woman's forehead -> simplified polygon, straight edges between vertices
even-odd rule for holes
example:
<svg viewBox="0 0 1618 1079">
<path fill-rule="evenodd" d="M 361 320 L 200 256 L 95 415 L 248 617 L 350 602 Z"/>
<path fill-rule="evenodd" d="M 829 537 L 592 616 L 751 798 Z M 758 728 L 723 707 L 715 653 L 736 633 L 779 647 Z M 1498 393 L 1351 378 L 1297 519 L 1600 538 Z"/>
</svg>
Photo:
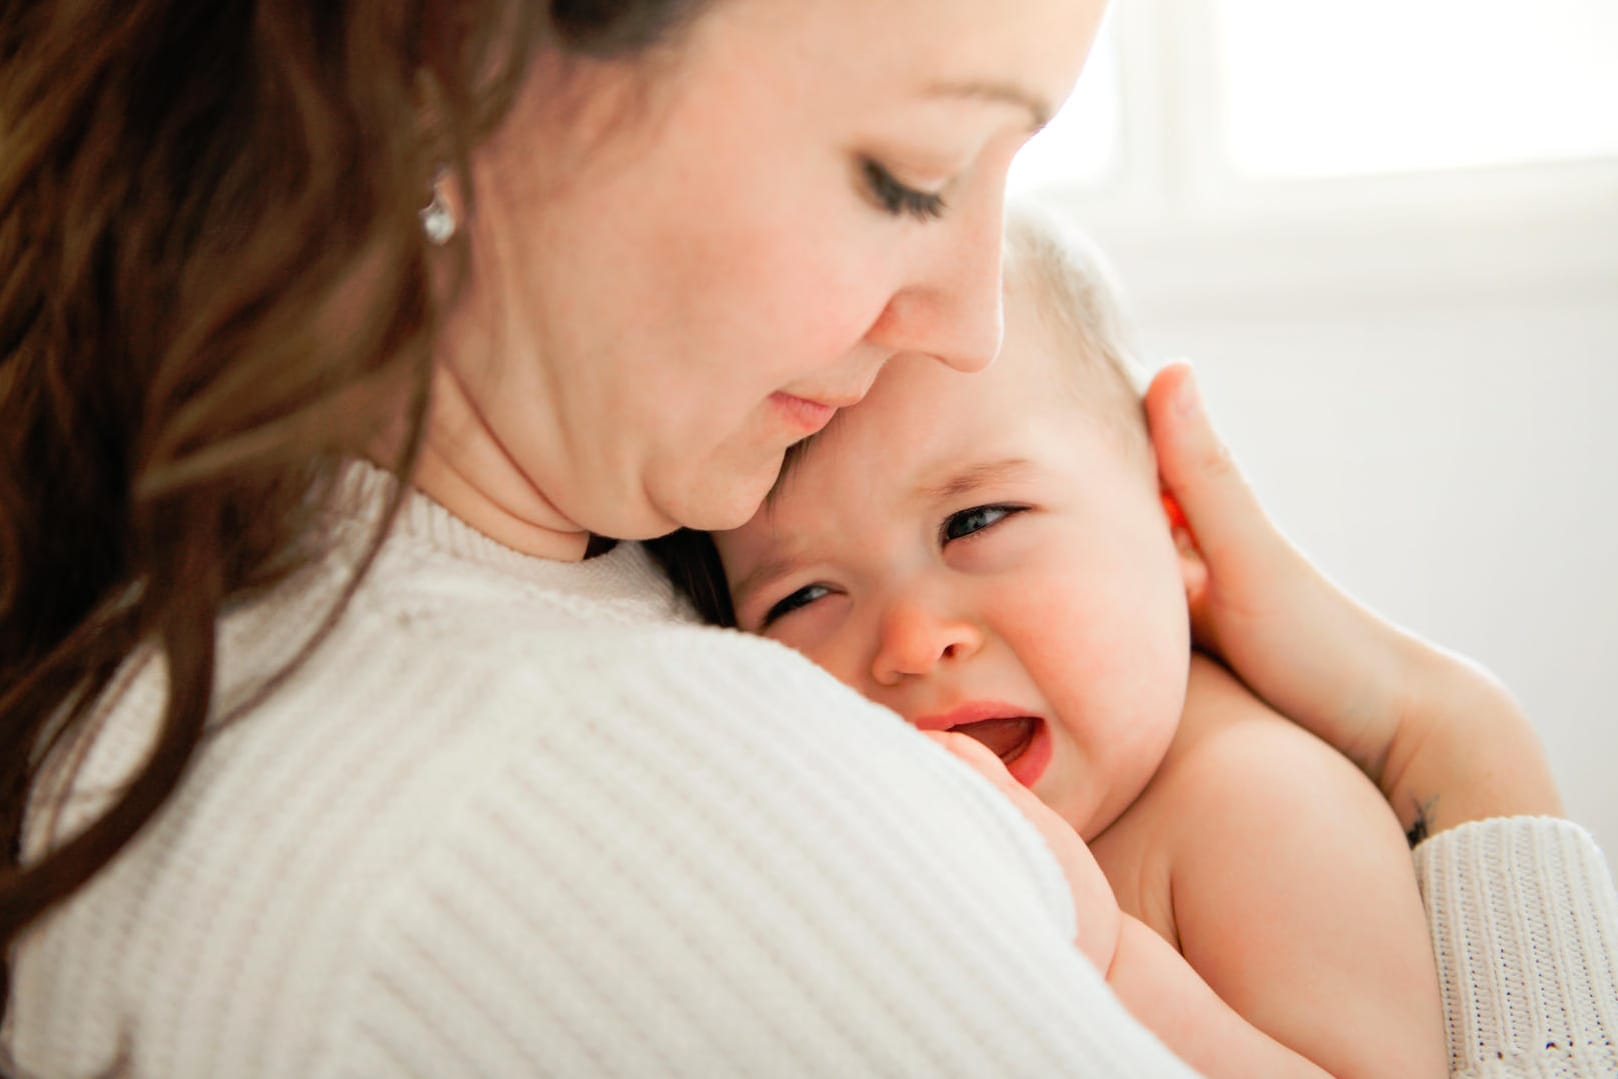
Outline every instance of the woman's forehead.
<svg viewBox="0 0 1618 1079">
<path fill-rule="evenodd" d="M 700 54 L 704 43 L 715 46 L 715 59 L 735 63 L 787 64 L 802 69 L 818 91 L 837 87 L 874 89 L 915 99 L 1017 108 L 1031 128 L 1042 125 L 1064 100 L 1087 54 L 1105 6 L 1104 0 L 1026 0 L 1010 5 L 953 0 L 731 0 L 717 3 L 699 21 L 693 40 Z M 731 47 L 745 41 L 745 50 Z"/>
</svg>

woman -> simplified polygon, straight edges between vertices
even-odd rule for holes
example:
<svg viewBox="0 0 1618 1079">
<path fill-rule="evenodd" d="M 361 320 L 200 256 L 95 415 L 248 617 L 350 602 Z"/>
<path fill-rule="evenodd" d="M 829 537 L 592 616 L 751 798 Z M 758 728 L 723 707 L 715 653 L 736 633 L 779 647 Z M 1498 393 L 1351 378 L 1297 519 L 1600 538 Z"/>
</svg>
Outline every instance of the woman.
<svg viewBox="0 0 1618 1079">
<path fill-rule="evenodd" d="M 13 957 L 7 1044 L 19 1071 L 55 1077 L 120 1066 L 136 1076 L 609 1073 L 1185 1074 L 1120 1008 L 1074 948 L 1073 896 L 1049 851 L 993 788 L 791 654 L 681 623 L 648 560 L 632 543 L 584 561 L 593 534 L 630 538 L 740 523 L 761 499 L 789 446 L 861 396 L 888 357 L 913 351 L 973 370 L 997 350 L 1001 184 L 1012 153 L 1068 92 L 1099 18 L 1099 3 L 1035 0 L 992 12 L 961 0 L 557 4 L 456 0 L 207 7 L 107 0 L 73 6 L 13 2 L 0 15 L 0 207 L 0 508 L 5 812 L 10 858 L 0 918 Z M 1257 690 L 1358 759 L 1407 818 L 1419 804 L 1437 829 L 1492 815 L 1556 813 L 1556 797 L 1531 730 L 1492 682 L 1359 612 L 1290 552 L 1251 502 L 1175 371 L 1151 398 L 1163 469 L 1207 552 L 1215 584 L 1198 630 Z M 1570 824 L 1521 819 L 1451 829 L 1417 851 L 1451 994 L 1456 1070 L 1510 1051 L 1523 1072 L 1574 1051 L 1540 1036 L 1555 1018 L 1588 1062 L 1611 1050 L 1611 1015 L 1568 1020 L 1566 1002 L 1612 995 L 1612 972 L 1578 965 L 1618 922 L 1599 852 Z M 1526 981 L 1544 1005 L 1508 1011 L 1489 987 Z M 1512 869 L 1526 858 L 1580 885 L 1571 896 Z"/>
</svg>

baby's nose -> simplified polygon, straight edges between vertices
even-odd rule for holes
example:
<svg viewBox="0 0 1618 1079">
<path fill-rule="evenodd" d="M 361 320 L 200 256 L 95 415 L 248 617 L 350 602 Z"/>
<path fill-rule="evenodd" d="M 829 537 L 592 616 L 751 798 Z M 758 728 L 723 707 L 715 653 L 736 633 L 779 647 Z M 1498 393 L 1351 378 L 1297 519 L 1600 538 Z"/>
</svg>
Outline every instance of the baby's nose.
<svg viewBox="0 0 1618 1079">
<path fill-rule="evenodd" d="M 879 685 L 896 686 L 904 677 L 930 674 L 942 664 L 962 662 L 981 648 L 982 634 L 968 618 L 942 615 L 915 603 L 894 603 L 884 615 L 870 674 Z"/>
</svg>

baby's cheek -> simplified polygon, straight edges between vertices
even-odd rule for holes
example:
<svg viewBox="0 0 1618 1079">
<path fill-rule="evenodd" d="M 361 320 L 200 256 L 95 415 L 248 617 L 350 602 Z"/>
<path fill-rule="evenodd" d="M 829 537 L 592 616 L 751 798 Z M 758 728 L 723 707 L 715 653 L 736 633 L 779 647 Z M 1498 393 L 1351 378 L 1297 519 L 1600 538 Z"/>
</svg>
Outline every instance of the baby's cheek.
<svg viewBox="0 0 1618 1079">
<path fill-rule="evenodd" d="M 856 629 L 846 610 L 846 600 L 837 597 L 823 600 L 796 613 L 768 631 L 767 635 L 796 650 L 848 686 L 862 692 L 868 692 L 865 675 L 869 666 L 869 659 L 862 660 L 863 649 Z"/>
<path fill-rule="evenodd" d="M 1134 800 L 1161 762 L 1176 730 L 1183 700 L 1187 655 L 1166 647 L 1161 635 L 1130 633 L 1130 622 L 1089 620 L 1071 606 L 1059 611 L 1052 607 L 1043 623 L 1049 631 L 1024 651 L 1024 662 L 1082 760 L 1088 783 L 1104 788 L 1087 792 L 1099 812 L 1110 819 Z"/>
</svg>

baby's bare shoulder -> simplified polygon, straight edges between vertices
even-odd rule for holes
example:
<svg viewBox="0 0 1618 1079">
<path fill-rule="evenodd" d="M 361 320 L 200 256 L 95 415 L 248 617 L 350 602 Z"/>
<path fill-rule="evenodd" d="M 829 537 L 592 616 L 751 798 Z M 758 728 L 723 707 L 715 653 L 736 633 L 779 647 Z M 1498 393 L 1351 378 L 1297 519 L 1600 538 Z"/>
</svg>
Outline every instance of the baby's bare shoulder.
<svg viewBox="0 0 1618 1079">
<path fill-rule="evenodd" d="M 1331 749 L 1266 706 L 1218 663 L 1196 655 L 1192 661 L 1185 709 L 1172 744 L 1148 786 L 1126 812 L 1091 844 L 1123 907 L 1172 941 L 1176 939 L 1171 880 L 1183 886 L 1200 861 L 1198 851 L 1246 846 L 1277 827 L 1308 827 L 1287 809 L 1325 777 L 1336 783 L 1364 782 L 1361 776 Z"/>
<path fill-rule="evenodd" d="M 1269 707 L 1215 661 L 1199 656 L 1193 658 L 1184 714 L 1169 752 L 1140 799 L 1091 845 L 1124 907 L 1172 941 L 1179 941 L 1181 914 L 1205 904 L 1245 907 L 1254 892 L 1268 891 L 1297 874 L 1330 874 L 1343 845 L 1374 848 L 1406 860 L 1402 833 L 1378 790 L 1346 758 Z M 1238 875 L 1231 869 L 1252 862 Z"/>
<path fill-rule="evenodd" d="M 1309 790 L 1323 782 L 1359 787 L 1376 794 L 1367 779 L 1349 761 L 1312 734 L 1277 713 L 1219 664 L 1200 655 L 1192 659 L 1185 709 L 1174 741 L 1154 781 L 1156 797 L 1217 797 L 1264 803 L 1271 797 Z"/>
<path fill-rule="evenodd" d="M 1403 831 L 1377 788 L 1347 758 L 1266 706 L 1221 667 L 1200 658 L 1194 665 L 1182 729 L 1154 783 L 1153 797 L 1177 946 L 1209 986 L 1248 1020 L 1335 1074 L 1415 1074 L 1405 1063 L 1441 1054 L 1442 1043 L 1429 1036 L 1438 1025 L 1438 999 L 1425 921 Z M 1339 1023 L 1320 1025 L 1321 1014 L 1338 1015 Z"/>
<path fill-rule="evenodd" d="M 1326 856 L 1321 840 L 1346 840 L 1403 848 L 1403 835 L 1379 791 L 1352 763 L 1313 735 L 1278 714 L 1217 663 L 1198 656 L 1193 661 L 1184 715 L 1174 742 L 1156 776 L 1134 810 L 1174 877 L 1183 882 L 1186 870 L 1209 863 L 1209 851 L 1257 846 L 1272 853 L 1288 850 L 1307 858 Z"/>
</svg>

